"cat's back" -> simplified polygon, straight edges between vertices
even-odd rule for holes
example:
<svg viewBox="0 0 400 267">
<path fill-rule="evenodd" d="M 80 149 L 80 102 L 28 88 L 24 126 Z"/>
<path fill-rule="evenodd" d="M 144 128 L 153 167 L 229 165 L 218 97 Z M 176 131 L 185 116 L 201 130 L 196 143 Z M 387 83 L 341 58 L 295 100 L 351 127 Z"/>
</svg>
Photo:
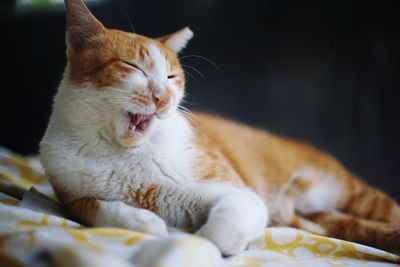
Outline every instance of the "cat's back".
<svg viewBox="0 0 400 267">
<path fill-rule="evenodd" d="M 231 163 L 246 184 L 255 189 L 263 186 L 263 181 L 267 182 L 269 186 L 273 185 L 278 187 L 287 181 L 297 170 L 311 166 L 322 169 L 327 169 L 331 172 L 342 172 L 343 168 L 338 161 L 329 155 L 305 143 L 292 140 L 274 134 L 264 130 L 249 126 L 217 116 L 204 113 L 196 113 L 194 115 L 193 125 L 204 145 L 220 150 Z"/>
</svg>

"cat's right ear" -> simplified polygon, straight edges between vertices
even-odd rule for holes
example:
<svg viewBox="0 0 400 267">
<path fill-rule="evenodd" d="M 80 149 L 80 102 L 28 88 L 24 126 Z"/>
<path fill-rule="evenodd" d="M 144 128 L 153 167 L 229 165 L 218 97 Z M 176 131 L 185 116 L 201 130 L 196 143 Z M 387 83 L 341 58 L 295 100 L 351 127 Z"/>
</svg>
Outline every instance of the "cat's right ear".
<svg viewBox="0 0 400 267">
<path fill-rule="evenodd" d="M 67 30 L 66 35 L 67 49 L 70 50 L 71 48 L 75 51 L 82 50 L 91 40 L 95 36 L 103 31 L 104 27 L 92 14 L 83 2 L 82 0 L 64 0 L 66 9 L 66 14 Z"/>
</svg>

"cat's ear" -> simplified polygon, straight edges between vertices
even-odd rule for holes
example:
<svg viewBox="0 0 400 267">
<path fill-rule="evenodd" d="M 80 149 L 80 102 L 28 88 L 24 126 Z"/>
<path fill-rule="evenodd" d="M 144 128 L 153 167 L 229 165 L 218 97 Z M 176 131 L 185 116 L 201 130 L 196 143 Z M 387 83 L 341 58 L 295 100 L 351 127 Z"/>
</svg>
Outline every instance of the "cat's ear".
<svg viewBox="0 0 400 267">
<path fill-rule="evenodd" d="M 176 54 L 180 52 L 187 44 L 189 40 L 193 38 L 193 32 L 187 27 L 184 28 L 171 34 L 158 38 L 159 41 L 163 43 Z"/>
<path fill-rule="evenodd" d="M 93 36 L 95 36 L 104 30 L 104 26 L 93 16 L 82 0 L 65 0 L 66 13 L 67 29 L 67 47 L 68 49 L 72 48 L 76 51 L 78 51 L 84 47 Z"/>
</svg>

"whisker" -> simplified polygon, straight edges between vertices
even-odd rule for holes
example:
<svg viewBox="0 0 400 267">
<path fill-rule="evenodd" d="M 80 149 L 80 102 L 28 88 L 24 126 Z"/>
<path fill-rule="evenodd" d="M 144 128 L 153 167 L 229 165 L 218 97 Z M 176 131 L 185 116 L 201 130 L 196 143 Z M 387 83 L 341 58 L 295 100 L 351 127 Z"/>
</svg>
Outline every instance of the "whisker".
<svg viewBox="0 0 400 267">
<path fill-rule="evenodd" d="M 194 119 L 193 118 L 194 115 L 191 113 L 184 111 L 180 109 L 178 109 L 180 113 L 184 114 L 185 116 L 186 117 L 190 119 Z"/>
<path fill-rule="evenodd" d="M 128 102 L 132 100 L 129 98 L 106 98 L 109 100 L 118 101 L 122 103 L 123 102 Z"/>
<path fill-rule="evenodd" d="M 182 111 L 188 114 L 193 115 L 193 113 L 187 108 L 183 106 L 179 105 L 178 108 Z"/>
<path fill-rule="evenodd" d="M 189 109 L 184 106 L 180 105 L 177 106 L 185 110 L 190 111 Z"/>
<path fill-rule="evenodd" d="M 114 101 L 112 102 L 116 104 L 118 103 L 119 104 L 125 104 L 123 103 L 127 104 L 126 103 L 131 101 L 127 99 L 126 99 L 107 99 L 110 100 Z"/>
<path fill-rule="evenodd" d="M 111 86 L 107 88 L 120 91 L 126 92 L 126 90 L 121 89 L 117 87 L 115 87 Z"/>
<path fill-rule="evenodd" d="M 123 94 L 119 95 L 109 95 L 106 97 L 111 98 L 128 98 L 128 99 L 132 97 L 133 96 L 128 95 L 130 96 L 126 95 L 121 95 Z"/>
<path fill-rule="evenodd" d="M 198 73 L 202 78 L 203 79 L 205 80 L 205 78 L 203 74 L 197 69 L 196 68 L 191 66 L 185 65 L 182 64 L 183 67 L 186 67 L 191 69 Z"/>
<path fill-rule="evenodd" d="M 118 0 L 117 2 L 119 7 L 124 14 L 124 15 L 126 18 L 133 33 L 137 33 L 136 32 L 134 28 L 131 20 L 128 14 L 124 8 L 121 2 Z"/>
<path fill-rule="evenodd" d="M 194 117 L 192 115 L 188 114 L 185 113 L 180 110 L 177 111 L 184 116 L 186 118 L 192 123 L 195 121 Z"/>
<path fill-rule="evenodd" d="M 128 92 L 124 90 L 115 89 L 109 88 L 111 90 L 115 92 L 116 93 L 118 93 L 124 96 L 128 96 L 129 92 Z"/>
<path fill-rule="evenodd" d="M 188 76 L 196 81 L 195 77 L 189 72 L 185 70 L 183 70 L 185 74 L 189 75 Z"/>
<path fill-rule="evenodd" d="M 186 108 L 182 106 L 178 106 L 178 109 L 177 110 L 189 120 L 192 122 L 194 122 L 194 115 L 191 111 Z"/>
<path fill-rule="evenodd" d="M 221 71 L 217 65 L 216 63 L 209 59 L 203 56 L 198 55 L 194 55 L 195 54 L 191 55 L 185 55 L 181 57 L 179 57 L 179 59 L 190 58 L 199 58 L 204 60 L 209 63 L 213 66 L 219 71 Z"/>
</svg>

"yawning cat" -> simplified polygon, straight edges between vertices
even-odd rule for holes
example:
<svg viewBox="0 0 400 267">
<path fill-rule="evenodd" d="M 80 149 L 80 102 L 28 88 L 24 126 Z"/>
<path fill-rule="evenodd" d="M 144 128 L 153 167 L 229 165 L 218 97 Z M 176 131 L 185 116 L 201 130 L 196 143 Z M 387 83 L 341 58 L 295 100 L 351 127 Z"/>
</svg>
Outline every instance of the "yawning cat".
<svg viewBox="0 0 400 267">
<path fill-rule="evenodd" d="M 288 140 L 269 133 L 214 116 L 196 113 L 190 121 L 177 110 L 185 89 L 185 76 L 177 54 L 194 35 L 187 27 L 161 38 L 154 39 L 136 34 L 106 28 L 93 16 L 81 0 L 65 0 L 67 17 L 67 66 L 56 96 L 49 125 L 41 143 L 41 160 L 58 197 L 73 217 L 89 226 L 105 226 L 126 228 L 157 235 L 167 234 L 167 226 L 190 228 L 197 234 L 210 240 L 217 245 L 225 255 L 240 253 L 251 240 L 262 234 L 268 224 L 292 226 L 316 233 L 363 243 L 400 252 L 400 207 L 387 195 L 363 183 L 332 157 L 308 145 Z"/>
</svg>

